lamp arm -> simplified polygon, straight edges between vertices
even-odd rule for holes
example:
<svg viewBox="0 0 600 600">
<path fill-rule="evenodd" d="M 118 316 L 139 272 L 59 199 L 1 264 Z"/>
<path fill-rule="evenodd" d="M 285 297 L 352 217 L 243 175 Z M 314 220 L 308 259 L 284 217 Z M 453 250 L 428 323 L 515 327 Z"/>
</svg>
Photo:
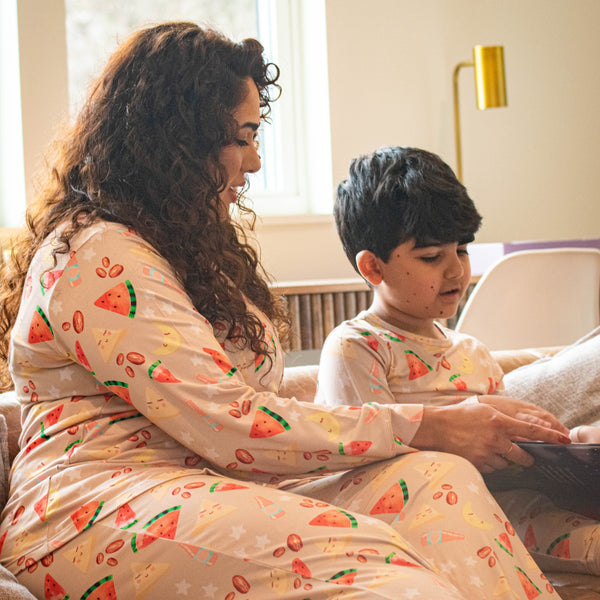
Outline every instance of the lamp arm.
<svg viewBox="0 0 600 600">
<path fill-rule="evenodd" d="M 461 145 L 460 122 L 459 97 L 459 93 L 458 78 L 460 69 L 464 67 L 470 67 L 474 66 L 474 62 L 461 62 L 456 65 L 453 72 L 453 93 L 454 115 L 455 137 L 456 165 L 456 173 L 458 180 L 462 182 L 462 154 Z"/>
</svg>

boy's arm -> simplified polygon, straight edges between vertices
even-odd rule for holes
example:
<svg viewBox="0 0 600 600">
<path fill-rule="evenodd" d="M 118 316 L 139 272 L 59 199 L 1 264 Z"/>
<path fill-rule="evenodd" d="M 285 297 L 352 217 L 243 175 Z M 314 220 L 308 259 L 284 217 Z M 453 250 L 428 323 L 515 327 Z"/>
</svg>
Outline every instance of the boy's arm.
<svg viewBox="0 0 600 600">
<path fill-rule="evenodd" d="M 367 331 L 363 331 L 352 322 L 345 322 L 333 330 L 326 339 L 321 354 L 318 377 L 318 391 L 315 399 L 316 403 L 332 406 L 346 405 L 358 406 L 371 401 L 380 404 L 396 403 L 387 382 L 391 356 L 388 348 Z"/>
</svg>

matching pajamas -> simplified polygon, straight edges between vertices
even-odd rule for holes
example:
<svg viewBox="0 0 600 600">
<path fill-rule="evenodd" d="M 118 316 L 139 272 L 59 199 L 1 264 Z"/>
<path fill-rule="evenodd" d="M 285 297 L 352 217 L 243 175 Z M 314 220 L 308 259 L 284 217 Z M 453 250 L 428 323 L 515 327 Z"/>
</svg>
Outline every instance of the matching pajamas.
<svg viewBox="0 0 600 600">
<path fill-rule="evenodd" d="M 0 524 L 0 559 L 38 598 L 55 599 L 199 597 L 220 600 L 246 599 L 423 598 L 558 598 L 471 464 L 456 455 L 414 451 L 409 445 L 422 417 L 422 404 L 387 405 L 378 403 L 330 408 L 276 396 L 283 372 L 282 351 L 270 321 L 249 303 L 264 325 L 272 360 L 250 352 L 235 335 L 226 339 L 227 325 L 209 322 L 195 310 L 167 263 L 129 228 L 100 221 L 73 238 L 71 252 L 53 263 L 51 239 L 37 254 L 31 266 L 11 344 L 11 370 L 23 411 L 21 449 L 12 466 L 10 496 Z"/>
</svg>

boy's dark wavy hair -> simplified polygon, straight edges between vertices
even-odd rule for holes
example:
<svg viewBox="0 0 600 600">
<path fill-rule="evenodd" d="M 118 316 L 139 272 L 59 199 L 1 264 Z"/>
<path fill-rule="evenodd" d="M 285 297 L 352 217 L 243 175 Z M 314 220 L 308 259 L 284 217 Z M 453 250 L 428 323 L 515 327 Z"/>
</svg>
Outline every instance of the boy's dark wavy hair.
<svg viewBox="0 0 600 600">
<path fill-rule="evenodd" d="M 361 156 L 351 162 L 349 176 L 339 184 L 334 207 L 335 223 L 346 255 L 358 272 L 355 257 L 361 250 L 368 250 L 387 263 L 394 248 L 414 238 L 417 247 L 455 242 L 470 243 L 481 224 L 481 217 L 463 185 L 458 180 L 450 167 L 437 155 L 417 148 L 403 147 L 382 147 L 371 154 Z"/>
<path fill-rule="evenodd" d="M 240 327 L 247 343 L 256 353 L 267 354 L 262 323 L 246 310 L 243 294 L 273 320 L 286 340 L 289 323 L 282 300 L 271 293 L 255 249 L 248 242 L 242 226 L 218 214 L 218 195 L 227 183 L 227 175 L 219 160 L 220 150 L 235 141 L 237 125 L 231 113 L 245 97 L 248 76 L 258 87 L 262 119 L 268 119 L 270 104 L 279 94 L 277 66 L 264 60 L 262 44 L 251 38 L 236 44 L 218 32 L 186 22 L 168 22 L 136 32 L 115 51 L 99 78 L 91 86 L 88 97 L 75 122 L 54 146 L 51 167 L 34 206 L 27 213 L 28 231 L 15 243 L 4 270 L 0 298 L 0 358 L 7 359 L 10 331 L 16 318 L 27 269 L 42 241 L 62 223 L 68 222 L 55 253 L 69 253 L 71 237 L 96 218 L 128 225 L 153 246 L 171 265 L 198 311 L 213 323 L 218 320 Z M 254 227 L 255 213 L 243 205 L 241 196 L 237 202 L 250 230 Z M 2 383 L 9 388 L 12 382 L 5 371 Z M 87 214 L 91 219 L 78 218 Z"/>
</svg>

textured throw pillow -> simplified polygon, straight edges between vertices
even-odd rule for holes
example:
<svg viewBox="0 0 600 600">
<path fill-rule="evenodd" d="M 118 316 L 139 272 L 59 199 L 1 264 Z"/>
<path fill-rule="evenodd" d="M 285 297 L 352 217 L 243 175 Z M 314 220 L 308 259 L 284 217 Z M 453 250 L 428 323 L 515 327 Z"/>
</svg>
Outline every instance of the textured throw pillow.
<svg viewBox="0 0 600 600">
<path fill-rule="evenodd" d="M 504 379 L 506 395 L 524 399 L 537 405 L 554 414 L 569 428 L 579 425 L 590 424 L 600 420 L 600 327 L 573 344 L 565 348 L 554 356 L 542 358 L 530 364 L 518 368 L 506 374 Z"/>
</svg>

